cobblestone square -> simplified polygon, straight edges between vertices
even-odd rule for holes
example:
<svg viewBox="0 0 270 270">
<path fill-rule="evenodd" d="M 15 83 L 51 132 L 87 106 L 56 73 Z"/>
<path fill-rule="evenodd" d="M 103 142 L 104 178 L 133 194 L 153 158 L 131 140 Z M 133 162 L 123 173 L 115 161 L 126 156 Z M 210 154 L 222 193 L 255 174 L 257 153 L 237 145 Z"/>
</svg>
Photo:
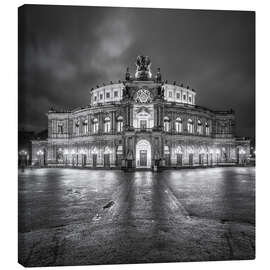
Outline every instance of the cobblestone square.
<svg viewBox="0 0 270 270">
<path fill-rule="evenodd" d="M 254 259 L 255 255 L 255 171 L 254 167 L 232 167 L 224 168 L 173 170 L 156 173 L 145 171 L 139 171 L 131 173 L 125 173 L 121 171 L 107 171 L 68 169 L 29 169 L 19 173 L 19 262 L 26 266 L 70 265 L 161 262 L 216 260 Z"/>
</svg>

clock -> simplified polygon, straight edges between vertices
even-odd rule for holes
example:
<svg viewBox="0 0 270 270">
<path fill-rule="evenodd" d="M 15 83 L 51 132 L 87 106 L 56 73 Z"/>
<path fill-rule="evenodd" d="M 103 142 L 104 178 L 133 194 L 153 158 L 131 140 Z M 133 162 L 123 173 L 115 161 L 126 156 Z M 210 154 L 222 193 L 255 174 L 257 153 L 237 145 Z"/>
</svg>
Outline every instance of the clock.
<svg viewBox="0 0 270 270">
<path fill-rule="evenodd" d="M 152 99 L 151 92 L 146 89 L 141 89 L 137 91 L 135 95 L 135 101 L 139 103 L 148 103 L 152 101 Z"/>
</svg>

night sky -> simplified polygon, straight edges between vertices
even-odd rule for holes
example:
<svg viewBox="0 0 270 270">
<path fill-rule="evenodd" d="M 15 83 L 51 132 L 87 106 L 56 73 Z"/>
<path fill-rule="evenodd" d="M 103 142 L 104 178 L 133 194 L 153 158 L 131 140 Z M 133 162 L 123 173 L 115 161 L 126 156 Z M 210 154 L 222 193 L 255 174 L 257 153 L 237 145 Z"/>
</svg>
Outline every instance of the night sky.
<svg viewBox="0 0 270 270">
<path fill-rule="evenodd" d="M 251 12 L 221 11 L 207 11 L 156 9 L 142 9 L 52 6 L 26 6 L 24 19 L 20 20 L 20 30 L 24 28 L 19 38 L 19 129 L 23 128 L 27 130 L 40 131 L 47 128 L 46 112 L 52 107 L 59 109 L 71 109 L 87 105 L 90 101 L 89 90 L 93 87 L 114 81 L 123 80 L 128 65 L 133 76 L 135 69 L 135 63 L 137 55 L 148 55 L 152 62 L 152 73 L 156 74 L 156 69 L 160 66 L 163 79 L 169 82 L 175 81 L 195 89 L 197 93 L 196 104 L 215 110 L 225 110 L 234 109 L 236 113 L 237 136 L 255 137 L 255 14 Z"/>
</svg>

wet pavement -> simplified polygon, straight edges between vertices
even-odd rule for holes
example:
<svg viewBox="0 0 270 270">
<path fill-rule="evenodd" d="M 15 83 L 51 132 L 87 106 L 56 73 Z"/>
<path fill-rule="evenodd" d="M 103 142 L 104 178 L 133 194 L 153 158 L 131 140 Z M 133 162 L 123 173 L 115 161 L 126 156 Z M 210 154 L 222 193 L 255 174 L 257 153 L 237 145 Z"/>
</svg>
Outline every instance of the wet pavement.
<svg viewBox="0 0 270 270">
<path fill-rule="evenodd" d="M 253 259 L 255 255 L 255 171 L 254 167 L 239 168 L 226 168 L 192 169 L 177 171 L 165 171 L 161 173 L 143 172 L 126 173 L 119 171 L 102 171 L 70 169 L 29 169 L 19 173 L 19 262 L 26 266 L 71 265 L 160 262 Z"/>
</svg>

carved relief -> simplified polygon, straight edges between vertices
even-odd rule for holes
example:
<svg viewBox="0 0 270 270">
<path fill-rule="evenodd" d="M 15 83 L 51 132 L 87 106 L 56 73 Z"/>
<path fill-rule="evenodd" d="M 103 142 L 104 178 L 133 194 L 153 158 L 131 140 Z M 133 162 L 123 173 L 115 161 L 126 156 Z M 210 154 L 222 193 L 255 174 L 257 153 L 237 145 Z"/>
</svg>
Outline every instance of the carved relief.
<svg viewBox="0 0 270 270">
<path fill-rule="evenodd" d="M 134 97 L 134 100 L 139 103 L 148 103 L 152 102 L 152 95 L 150 91 L 146 89 L 141 89 L 137 91 Z"/>
</svg>

